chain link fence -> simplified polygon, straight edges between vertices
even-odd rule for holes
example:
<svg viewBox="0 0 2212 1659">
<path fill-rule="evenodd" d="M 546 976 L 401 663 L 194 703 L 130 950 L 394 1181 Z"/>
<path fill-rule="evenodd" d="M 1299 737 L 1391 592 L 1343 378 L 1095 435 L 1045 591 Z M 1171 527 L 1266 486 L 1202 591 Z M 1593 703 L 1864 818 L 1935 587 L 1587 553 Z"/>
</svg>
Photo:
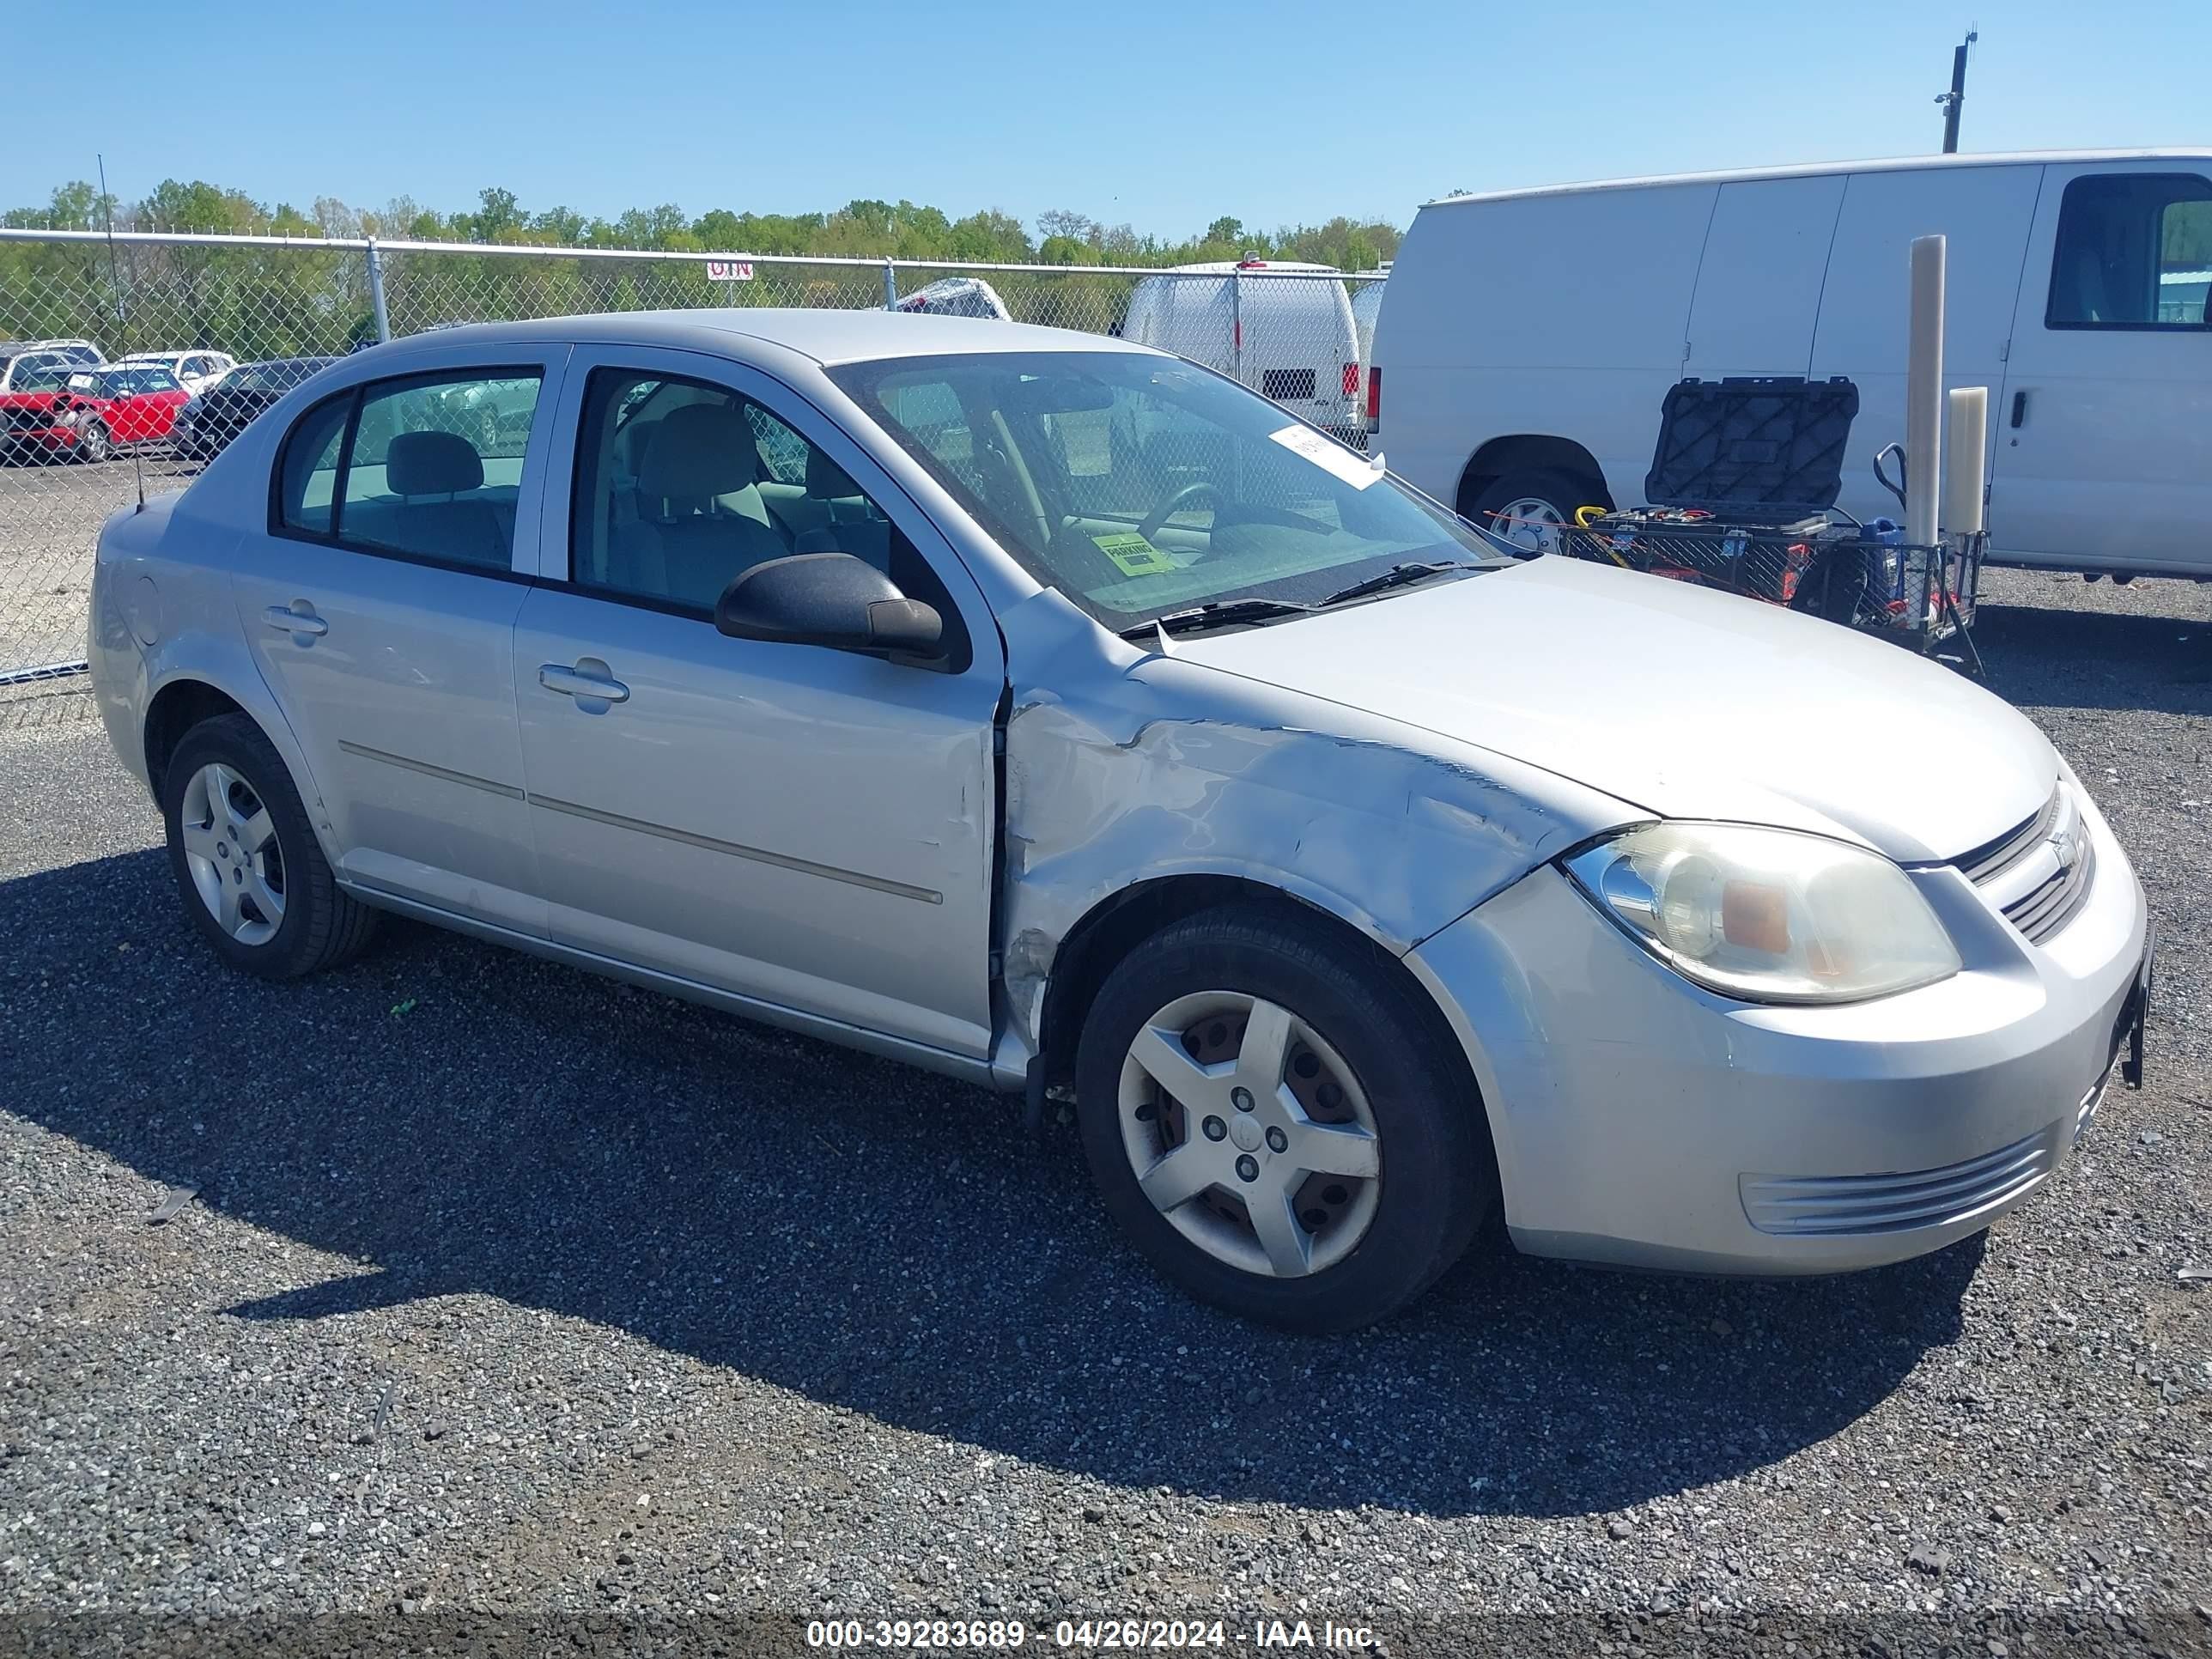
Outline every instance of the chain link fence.
<svg viewBox="0 0 2212 1659">
<path fill-rule="evenodd" d="M 81 668 L 90 567 L 99 526 L 139 496 L 180 489 L 260 410 L 328 360 L 380 340 L 471 323 L 637 309 L 732 307 L 885 308 L 1006 319 L 1152 344 L 1219 370 L 1355 445 L 1364 445 L 1366 369 L 1384 276 L 1262 262 L 1170 270 L 1109 266 L 929 265 L 882 260 L 226 236 L 0 230 L 0 684 L 66 675 Z"/>
</svg>

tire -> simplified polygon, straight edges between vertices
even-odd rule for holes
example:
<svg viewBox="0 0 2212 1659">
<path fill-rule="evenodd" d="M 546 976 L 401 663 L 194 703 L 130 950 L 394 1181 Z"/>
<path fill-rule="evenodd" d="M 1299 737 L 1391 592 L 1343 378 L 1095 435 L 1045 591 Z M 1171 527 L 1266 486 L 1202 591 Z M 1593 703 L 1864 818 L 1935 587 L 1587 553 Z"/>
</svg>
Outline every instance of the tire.
<svg viewBox="0 0 2212 1659">
<path fill-rule="evenodd" d="M 1481 1103 L 1439 1020 L 1332 928 L 1285 910 L 1236 905 L 1179 921 L 1139 945 L 1109 975 L 1087 1013 L 1076 1069 L 1079 1133 L 1106 1209 L 1158 1273 L 1198 1298 L 1247 1319 L 1306 1333 L 1341 1333 L 1383 1319 L 1418 1297 L 1462 1255 L 1495 1202 L 1498 1182 Z M 1288 1018 L 1290 1035 L 1270 1064 L 1235 1073 L 1251 1042 L 1264 1006 Z M 1371 1156 L 1375 1176 L 1312 1175 L 1301 1155 L 1347 1167 Z M 1182 1028 L 1182 1058 L 1200 1057 L 1187 1074 L 1152 1034 Z M 1266 1204 L 1279 1218 L 1274 1249 L 1261 1239 L 1253 1204 Z M 1189 1099 L 1160 1088 L 1135 1051 L 1141 1048 Z M 1231 1107 L 1236 1075 L 1260 1084 L 1259 1098 Z M 1286 1108 L 1301 1096 L 1335 1121 L 1321 1124 Z M 1371 1147 L 1349 1147 L 1366 1129 Z M 1205 1011 L 1225 998 L 1220 1018 Z M 1186 1151 L 1196 1162 L 1170 1165 Z"/>
<path fill-rule="evenodd" d="M 106 428 L 97 421 L 86 426 L 79 434 L 76 447 L 76 458 L 86 464 L 100 464 L 110 459 L 113 452 L 111 438 Z"/>
<path fill-rule="evenodd" d="M 372 937 L 377 914 L 338 889 L 285 764 L 260 728 L 244 714 L 229 714 L 194 725 L 178 744 L 164 775 L 161 805 L 172 869 L 188 917 L 220 957 L 234 968 L 271 980 L 292 979 L 337 965 L 358 953 Z M 229 811 L 212 817 L 217 775 L 232 781 L 220 792 Z M 248 831 L 244 839 L 228 834 L 223 817 Z M 232 920 L 218 907 L 228 902 Z"/>
<path fill-rule="evenodd" d="M 1853 624 L 1874 589 L 1873 562 L 1880 556 L 1879 549 L 1850 545 L 1829 550 L 1806 570 L 1797 592 L 1790 603 L 1790 609 L 1843 625 Z"/>
<path fill-rule="evenodd" d="M 1552 550 L 1549 529 L 1540 525 L 1541 515 L 1513 510 L 1529 503 L 1540 504 L 1558 526 L 1572 526 L 1577 507 L 1592 504 L 1610 505 L 1610 497 L 1601 481 L 1559 470 L 1539 468 L 1510 471 L 1482 487 L 1465 509 L 1463 514 L 1477 525 L 1519 544 L 1528 553 Z"/>
</svg>

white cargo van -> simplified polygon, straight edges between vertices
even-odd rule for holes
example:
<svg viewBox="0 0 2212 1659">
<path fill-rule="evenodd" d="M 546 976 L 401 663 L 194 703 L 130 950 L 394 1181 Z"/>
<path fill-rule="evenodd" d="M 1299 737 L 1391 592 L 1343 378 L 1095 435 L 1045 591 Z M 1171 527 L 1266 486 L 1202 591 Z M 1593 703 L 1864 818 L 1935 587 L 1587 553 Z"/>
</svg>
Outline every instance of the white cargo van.
<svg viewBox="0 0 2212 1659">
<path fill-rule="evenodd" d="M 1123 338 L 1172 353 L 1220 371 L 1338 435 L 1356 440 L 1362 428 L 1362 357 L 1350 299 L 1334 266 L 1253 259 L 1185 265 L 1136 282 L 1121 331 Z"/>
<path fill-rule="evenodd" d="M 2212 337 L 2204 302 L 2212 258 L 2212 152 L 2109 151 L 1945 156 L 1639 179 L 1446 198 L 1421 208 L 1394 264 L 1375 350 L 1382 383 L 1378 426 L 1394 471 L 1469 515 L 1503 514 L 1530 542 L 1581 502 L 1640 503 L 1667 387 L 1680 379 L 1757 375 L 1848 376 L 1861 390 L 1839 506 L 1863 517 L 1897 511 L 1869 471 L 1874 453 L 1903 436 L 1910 240 L 1933 232 L 1948 236 L 1947 383 L 1990 390 L 1989 528 L 1996 562 L 2113 573 L 2212 577 Z"/>
</svg>

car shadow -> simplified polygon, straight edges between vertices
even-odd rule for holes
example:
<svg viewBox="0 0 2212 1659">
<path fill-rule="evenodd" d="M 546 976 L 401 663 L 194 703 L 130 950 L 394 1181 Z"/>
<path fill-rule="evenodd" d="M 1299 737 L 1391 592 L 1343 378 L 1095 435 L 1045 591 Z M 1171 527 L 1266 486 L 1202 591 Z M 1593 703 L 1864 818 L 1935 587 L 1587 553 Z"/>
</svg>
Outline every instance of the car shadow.
<svg viewBox="0 0 2212 1659">
<path fill-rule="evenodd" d="M 1890 1269 L 1838 1279 L 1756 1283 L 1612 1273 L 1520 1258 L 1493 1238 L 1405 1316 L 1352 1338 L 1307 1340 L 1239 1325 L 1163 1287 L 1106 1229 L 1067 1127 L 1025 1137 L 1014 1101 L 421 927 L 396 927 L 356 965 L 301 984 L 268 986 L 218 969 L 178 909 L 164 854 L 150 850 L 0 883 L 13 948 L 0 965 L 0 1018 L 13 1036 L 0 1075 L 10 1109 L 233 1218 L 361 1264 L 245 1305 L 199 1307 L 196 1317 L 271 1322 L 337 1319 L 468 1291 L 591 1322 L 894 1425 L 1121 1485 L 1333 1509 L 1370 1504 L 1434 1514 L 1607 1511 L 1755 1470 L 1833 1435 L 1891 1394 L 1929 1352 L 1954 1340 L 1981 1241 Z"/>
</svg>

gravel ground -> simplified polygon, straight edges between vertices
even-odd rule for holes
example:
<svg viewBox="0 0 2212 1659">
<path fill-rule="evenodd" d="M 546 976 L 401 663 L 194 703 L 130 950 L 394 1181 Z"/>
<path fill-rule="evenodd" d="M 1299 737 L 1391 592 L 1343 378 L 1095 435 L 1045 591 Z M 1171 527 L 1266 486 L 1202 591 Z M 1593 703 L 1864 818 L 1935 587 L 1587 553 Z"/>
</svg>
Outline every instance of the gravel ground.
<svg viewBox="0 0 2212 1659">
<path fill-rule="evenodd" d="M 1224 1619 L 1226 1649 L 1255 1651 L 1255 1620 L 1366 1626 L 1395 1650 L 1859 1650 L 1875 1627 L 1892 1650 L 2200 1650 L 2212 1637 L 2212 1289 L 2178 1273 L 2212 1261 L 2212 1049 L 2202 893 L 2212 848 L 2212 588 L 2145 582 L 2126 588 L 1998 573 L 1980 631 L 1994 686 L 2044 724 L 2105 805 L 2149 889 L 2163 941 L 2146 1091 L 2113 1097 L 2082 1155 L 2054 1188 L 1982 1238 L 1899 1268 L 1826 1281 L 1753 1283 L 1621 1275 L 1519 1259 L 1494 1242 L 1389 1328 L 1342 1341 L 1300 1340 L 1231 1324 L 1156 1285 L 1103 1225 L 1066 1126 L 1025 1139 L 1014 1105 L 975 1091 L 420 928 L 398 926 L 355 968 L 273 989 L 218 970 L 179 916 L 151 812 L 74 691 L 0 702 L 0 766 L 16 807 L 0 837 L 0 1650 L 149 1651 L 352 1650 L 397 1640 L 489 1650 L 799 1651 L 810 1618 L 1057 1620 L 1145 1615 Z M 172 1188 L 194 1194 L 165 1223 L 149 1220 Z"/>
</svg>

